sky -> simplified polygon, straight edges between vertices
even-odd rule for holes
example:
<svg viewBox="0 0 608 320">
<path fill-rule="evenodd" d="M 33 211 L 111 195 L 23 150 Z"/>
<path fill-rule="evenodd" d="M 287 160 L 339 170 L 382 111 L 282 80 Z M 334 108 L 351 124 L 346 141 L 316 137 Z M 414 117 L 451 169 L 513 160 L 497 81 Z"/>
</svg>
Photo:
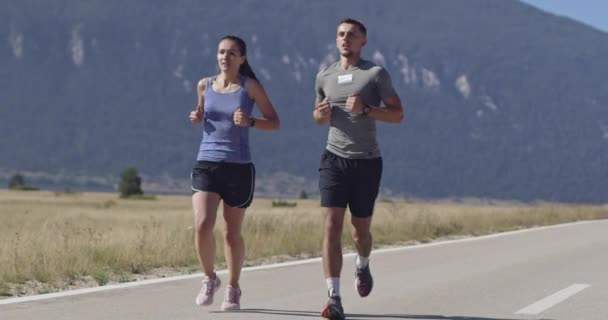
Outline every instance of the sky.
<svg viewBox="0 0 608 320">
<path fill-rule="evenodd" d="M 604 0 L 521 0 L 524 2 L 532 5 L 545 11 L 562 16 L 568 17 L 586 24 L 605 32 L 608 32 L 608 1 Z"/>
</svg>

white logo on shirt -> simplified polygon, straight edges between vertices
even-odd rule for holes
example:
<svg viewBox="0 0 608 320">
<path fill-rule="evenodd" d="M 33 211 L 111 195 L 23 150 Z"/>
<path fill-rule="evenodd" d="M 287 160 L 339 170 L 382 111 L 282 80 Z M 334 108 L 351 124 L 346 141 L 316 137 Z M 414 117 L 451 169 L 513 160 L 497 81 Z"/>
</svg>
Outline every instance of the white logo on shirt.
<svg viewBox="0 0 608 320">
<path fill-rule="evenodd" d="M 348 84 L 353 82 L 353 74 L 344 74 L 346 75 L 342 75 L 338 76 L 338 84 Z"/>
</svg>

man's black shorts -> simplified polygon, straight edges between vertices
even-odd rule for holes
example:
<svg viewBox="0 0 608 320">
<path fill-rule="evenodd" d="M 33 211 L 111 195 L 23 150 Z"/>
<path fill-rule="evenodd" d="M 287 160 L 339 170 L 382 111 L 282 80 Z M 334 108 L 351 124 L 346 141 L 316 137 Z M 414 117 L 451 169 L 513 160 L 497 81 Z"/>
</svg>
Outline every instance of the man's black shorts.
<svg viewBox="0 0 608 320">
<path fill-rule="evenodd" d="M 345 208 L 348 206 L 353 216 L 360 217 L 368 217 L 372 215 L 374 207 L 375 201 L 378 195 L 380 182 L 382 173 L 382 158 L 364 159 L 347 159 L 334 154 L 326 150 L 323 154 L 321 158 L 319 170 L 319 186 L 321 197 L 321 207 L 336 207 Z"/>
<path fill-rule="evenodd" d="M 239 208 L 245 208 L 249 207 L 252 201 L 255 187 L 255 168 L 252 163 L 242 164 L 236 163 L 205 161 L 197 161 L 193 168 L 191 175 L 192 191 L 195 192 L 201 191 L 218 193 L 226 204 L 232 207 Z"/>
</svg>

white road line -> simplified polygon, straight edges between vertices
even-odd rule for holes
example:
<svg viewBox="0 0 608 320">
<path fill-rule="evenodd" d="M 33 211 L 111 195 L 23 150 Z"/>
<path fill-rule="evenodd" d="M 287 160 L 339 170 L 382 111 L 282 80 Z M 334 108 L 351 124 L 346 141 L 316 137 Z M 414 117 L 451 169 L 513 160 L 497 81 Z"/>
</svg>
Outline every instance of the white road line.
<svg viewBox="0 0 608 320">
<path fill-rule="evenodd" d="M 562 302 L 572 296 L 576 294 L 589 287 L 589 284 L 574 284 L 553 294 L 526 307 L 516 312 L 515 314 L 537 315 L 546 310 Z"/>
<path fill-rule="evenodd" d="M 0 305 L 4 305 L 11 304 L 44 300 L 84 294 L 153 284 L 190 279 L 202 279 L 203 273 L 194 274 L 146 280 L 95 287 L 72 290 L 60 292 L 21 297 L 4 299 L 0 299 Z M 373 250 L 373 255 L 392 252 L 415 250 L 438 246 L 463 243 L 497 238 L 524 233 L 588 224 L 601 222 L 608 223 L 606 220 L 590 220 L 585 221 L 555 225 L 539 227 L 505 232 L 476 237 L 465 238 L 454 240 L 438 241 L 430 243 Z M 265 270 L 307 264 L 321 261 L 321 257 L 309 259 L 243 268 L 242 272 L 247 272 L 259 270 Z M 228 274 L 226 270 L 216 272 L 221 275 Z M 343 257 L 350 257 L 355 255 L 355 253 L 348 253 Z"/>
</svg>

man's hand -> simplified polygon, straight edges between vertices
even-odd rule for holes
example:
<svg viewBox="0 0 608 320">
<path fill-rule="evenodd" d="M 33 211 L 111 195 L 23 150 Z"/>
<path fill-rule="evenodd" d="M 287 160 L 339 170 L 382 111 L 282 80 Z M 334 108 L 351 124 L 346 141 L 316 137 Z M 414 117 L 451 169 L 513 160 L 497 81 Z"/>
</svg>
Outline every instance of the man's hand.
<svg viewBox="0 0 608 320">
<path fill-rule="evenodd" d="M 315 117 L 318 121 L 325 122 L 331 118 L 332 107 L 327 96 L 325 99 L 316 105 L 315 109 L 316 117 Z"/>
<path fill-rule="evenodd" d="M 363 104 L 364 106 L 363 100 L 360 95 L 352 95 L 354 96 L 349 96 L 346 101 L 345 110 L 348 112 L 357 113 L 361 113 L 363 110 Z"/>
</svg>

